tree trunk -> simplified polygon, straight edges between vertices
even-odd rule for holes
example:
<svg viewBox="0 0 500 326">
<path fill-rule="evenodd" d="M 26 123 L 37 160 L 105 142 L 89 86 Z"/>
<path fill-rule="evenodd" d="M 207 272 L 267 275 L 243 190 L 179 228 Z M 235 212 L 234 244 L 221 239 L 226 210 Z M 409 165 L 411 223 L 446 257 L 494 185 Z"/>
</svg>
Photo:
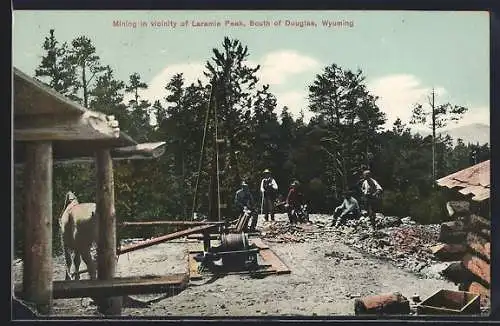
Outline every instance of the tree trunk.
<svg viewBox="0 0 500 326">
<path fill-rule="evenodd" d="M 86 77 L 86 67 L 85 62 L 83 62 L 82 67 L 82 82 L 84 101 L 84 107 L 87 108 L 88 108 L 88 91 L 87 86 L 88 88 Z"/>
</svg>

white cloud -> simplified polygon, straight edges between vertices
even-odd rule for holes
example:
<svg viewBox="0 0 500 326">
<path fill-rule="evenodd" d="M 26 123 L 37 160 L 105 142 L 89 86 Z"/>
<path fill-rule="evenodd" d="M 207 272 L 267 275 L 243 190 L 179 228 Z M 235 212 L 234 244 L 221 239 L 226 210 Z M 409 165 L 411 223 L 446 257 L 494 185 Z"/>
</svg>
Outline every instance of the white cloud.
<svg viewBox="0 0 500 326">
<path fill-rule="evenodd" d="M 302 74 L 311 74 L 315 72 L 320 64 L 314 58 L 303 55 L 296 51 L 290 50 L 281 50 L 271 52 L 267 54 L 255 61 L 249 59 L 245 64 L 255 67 L 258 63 L 262 66 L 257 73 L 260 81 L 257 86 L 260 87 L 265 84 L 273 85 L 270 90 L 277 97 L 279 110 L 286 105 L 294 117 L 298 117 L 301 109 L 304 109 L 304 118 L 307 122 L 312 115 L 307 109 L 307 92 L 300 90 L 293 90 L 286 89 L 286 81 L 292 76 Z M 199 79 L 206 83 L 207 80 L 203 73 L 204 69 L 204 62 L 192 62 L 190 63 L 179 63 L 167 66 L 147 83 L 149 88 L 140 92 L 140 96 L 152 102 L 158 99 L 164 103 L 163 98 L 165 95 L 165 86 L 175 73 L 183 73 L 187 85 Z M 132 99 L 132 95 L 127 95 L 125 101 Z M 279 87 L 280 89 L 273 89 L 273 87 Z"/>
<path fill-rule="evenodd" d="M 379 97 L 378 104 L 381 110 L 386 113 L 387 119 L 385 127 L 391 128 L 394 121 L 399 117 L 404 123 L 408 123 L 411 118 L 412 113 L 412 109 L 415 103 L 422 103 L 428 110 L 428 97 L 432 91 L 432 86 L 423 84 L 416 76 L 408 74 L 400 74 L 386 76 L 376 79 L 368 83 L 367 87 L 373 94 Z M 466 104 L 456 103 L 449 93 L 442 87 L 437 86 L 435 89 L 437 103 L 449 102 L 467 106 L 469 110 L 458 123 L 451 123 L 449 127 L 464 125 L 474 123 L 482 123 L 489 124 L 489 107 L 485 106 L 469 106 Z M 414 131 L 426 130 L 426 126 L 410 126 Z"/>
<path fill-rule="evenodd" d="M 267 54 L 258 61 L 261 67 L 258 73 L 259 78 L 263 84 L 276 85 L 284 84 L 290 76 L 313 71 L 319 66 L 319 62 L 313 58 L 299 53 L 297 51 L 289 50 L 279 50 Z M 248 61 L 250 65 L 255 66 L 256 62 Z"/>
<path fill-rule="evenodd" d="M 421 103 L 425 105 L 427 102 L 427 96 L 430 94 L 432 87 L 423 85 L 416 76 L 408 74 L 399 74 L 386 76 L 376 79 L 366 84 L 371 93 L 379 97 L 377 103 L 382 111 L 386 113 L 387 120 L 386 127 L 391 127 L 395 120 L 399 117 L 404 123 L 408 123 L 411 118 L 412 113 L 412 108 L 415 103 Z M 437 96 L 446 95 L 446 90 L 442 87 L 436 87 L 435 90 Z"/>
<path fill-rule="evenodd" d="M 477 107 L 468 107 L 468 111 L 466 112 L 461 120 L 459 120 L 457 124 L 451 124 L 450 127 L 455 126 L 459 126 L 476 123 L 480 123 L 490 125 L 490 110 L 488 106 L 481 106 Z"/>
<path fill-rule="evenodd" d="M 148 82 L 148 88 L 139 92 L 139 94 L 142 98 L 147 99 L 151 102 L 160 99 L 162 103 L 166 102 L 162 99 L 165 97 L 166 93 L 165 87 L 174 75 L 179 73 L 183 73 L 185 85 L 189 85 L 199 79 L 203 82 L 207 80 L 203 73 L 204 67 L 203 63 L 194 63 L 182 63 L 169 65 L 164 68 Z M 128 94 L 125 99 L 126 102 L 134 96 Z"/>
</svg>

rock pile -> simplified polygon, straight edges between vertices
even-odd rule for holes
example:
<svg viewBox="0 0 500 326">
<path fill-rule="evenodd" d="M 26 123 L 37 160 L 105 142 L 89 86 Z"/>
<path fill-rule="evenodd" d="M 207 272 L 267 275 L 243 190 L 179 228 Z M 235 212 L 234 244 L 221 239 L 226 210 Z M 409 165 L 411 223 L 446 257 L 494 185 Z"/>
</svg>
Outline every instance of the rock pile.
<svg viewBox="0 0 500 326">
<path fill-rule="evenodd" d="M 261 237 L 266 240 L 270 242 L 281 243 L 298 243 L 307 241 L 304 232 L 310 231 L 310 226 L 308 229 L 307 224 L 292 225 L 288 222 L 276 221 L 276 222 L 269 224 L 263 226 L 261 230 Z"/>
<path fill-rule="evenodd" d="M 345 238 L 344 243 L 348 244 L 361 251 L 372 255 L 378 258 L 391 261 L 399 267 L 418 274 L 424 277 L 433 278 L 442 278 L 439 272 L 436 268 L 432 268 L 437 262 L 427 248 L 437 243 L 439 234 L 439 225 L 419 225 L 409 217 L 401 218 L 377 214 L 376 222 L 377 230 L 370 229 L 369 219 L 364 217 L 357 221 L 349 221 L 346 227 L 340 228 L 338 232 L 342 234 Z"/>
</svg>

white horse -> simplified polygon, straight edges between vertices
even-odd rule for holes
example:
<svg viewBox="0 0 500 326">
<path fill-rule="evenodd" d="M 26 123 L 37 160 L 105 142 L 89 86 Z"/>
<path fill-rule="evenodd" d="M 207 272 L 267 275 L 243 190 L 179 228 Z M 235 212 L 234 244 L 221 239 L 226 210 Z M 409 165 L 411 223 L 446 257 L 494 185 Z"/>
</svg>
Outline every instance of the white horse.
<svg viewBox="0 0 500 326">
<path fill-rule="evenodd" d="M 71 265 L 74 264 L 75 268 L 75 279 L 79 279 L 79 268 L 82 258 L 86 265 L 91 280 L 97 278 L 96 264 L 92 257 L 91 252 L 92 245 L 97 242 L 98 232 L 98 224 L 95 213 L 96 207 L 96 203 L 79 203 L 77 198 L 73 192 L 69 191 L 66 195 L 65 202 L 65 207 L 63 212 L 59 221 L 62 245 L 64 253 L 66 265 L 66 280 L 74 279 L 71 276 Z M 72 252 L 74 255 L 72 258 Z"/>
</svg>

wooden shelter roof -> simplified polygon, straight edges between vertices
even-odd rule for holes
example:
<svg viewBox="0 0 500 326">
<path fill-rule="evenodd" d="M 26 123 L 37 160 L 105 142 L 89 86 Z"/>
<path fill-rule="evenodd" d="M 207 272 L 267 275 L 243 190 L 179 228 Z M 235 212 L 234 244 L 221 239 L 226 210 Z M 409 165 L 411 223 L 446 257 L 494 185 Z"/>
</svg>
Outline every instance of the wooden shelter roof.
<svg viewBox="0 0 500 326">
<path fill-rule="evenodd" d="M 119 129 L 119 123 L 113 116 L 90 110 L 71 100 L 14 67 L 13 75 L 14 150 L 15 164 L 23 163 L 26 143 L 32 141 L 53 141 L 53 162 L 82 161 L 93 161 L 96 149 L 110 148 L 113 159 L 144 159 L 160 157 L 165 151 L 165 142 L 144 143 L 140 144 Z"/>
<path fill-rule="evenodd" d="M 490 197 L 490 160 L 485 161 L 470 167 L 459 171 L 437 180 L 437 185 L 453 189 L 457 189 L 462 195 L 472 195 L 472 200 L 480 202 Z"/>
</svg>

